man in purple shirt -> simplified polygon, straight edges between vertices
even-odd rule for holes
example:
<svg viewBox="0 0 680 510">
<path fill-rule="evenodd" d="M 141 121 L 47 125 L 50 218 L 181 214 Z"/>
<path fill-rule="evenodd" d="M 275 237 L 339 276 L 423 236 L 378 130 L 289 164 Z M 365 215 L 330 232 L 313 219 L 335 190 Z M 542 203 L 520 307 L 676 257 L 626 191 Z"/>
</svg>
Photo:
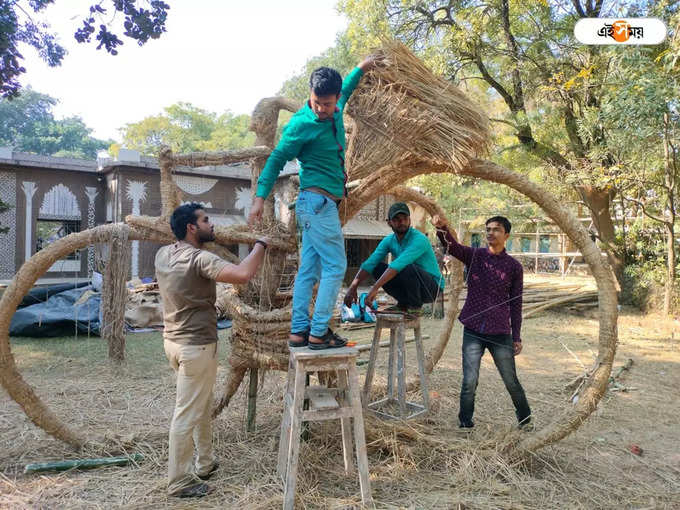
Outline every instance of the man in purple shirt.
<svg viewBox="0 0 680 510">
<path fill-rule="evenodd" d="M 500 216 L 492 217 L 486 221 L 487 248 L 473 248 L 459 244 L 449 230 L 445 219 L 435 215 L 431 221 L 437 229 L 437 235 L 448 253 L 467 265 L 467 297 L 459 318 L 464 327 L 462 351 L 463 363 L 463 379 L 460 397 L 459 423 L 461 428 L 471 428 L 475 425 L 472 420 L 481 359 L 485 349 L 489 351 L 514 404 L 520 427 L 528 425 L 531 420 L 531 412 L 523 389 L 517 377 L 514 356 L 520 354 L 522 346 L 520 333 L 522 318 L 523 269 L 521 264 L 506 252 L 505 245 L 511 231 L 511 224 L 507 218 Z"/>
</svg>

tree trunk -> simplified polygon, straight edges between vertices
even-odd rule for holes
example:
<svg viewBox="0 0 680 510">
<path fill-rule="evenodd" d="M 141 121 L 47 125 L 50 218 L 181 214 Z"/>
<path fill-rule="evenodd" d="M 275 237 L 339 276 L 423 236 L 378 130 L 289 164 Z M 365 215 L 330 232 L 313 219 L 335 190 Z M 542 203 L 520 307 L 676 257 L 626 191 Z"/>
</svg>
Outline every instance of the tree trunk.
<svg viewBox="0 0 680 510">
<path fill-rule="evenodd" d="M 663 311 L 664 315 L 669 315 L 671 311 L 672 300 L 676 277 L 676 265 L 675 246 L 674 224 L 669 222 L 665 224 L 666 235 L 667 239 L 667 272 L 665 285 Z"/>
<path fill-rule="evenodd" d="M 671 307 L 676 275 L 675 236 L 674 228 L 676 216 L 675 199 L 675 194 L 677 182 L 677 164 L 675 156 L 675 150 L 671 142 L 669 133 L 670 126 L 668 113 L 664 113 L 664 182 L 667 194 L 667 202 L 666 206 L 670 216 L 668 221 L 665 225 L 667 240 L 667 273 L 665 285 L 664 300 L 664 314 L 669 315 L 671 311 Z"/>
<path fill-rule="evenodd" d="M 614 194 L 612 190 L 583 185 L 578 188 L 579 191 L 584 201 L 590 210 L 592 219 L 607 256 L 609 262 L 620 288 L 621 287 L 624 266 L 623 259 L 619 251 L 616 247 L 616 239 L 615 228 L 611 213 L 611 202 Z"/>
</svg>

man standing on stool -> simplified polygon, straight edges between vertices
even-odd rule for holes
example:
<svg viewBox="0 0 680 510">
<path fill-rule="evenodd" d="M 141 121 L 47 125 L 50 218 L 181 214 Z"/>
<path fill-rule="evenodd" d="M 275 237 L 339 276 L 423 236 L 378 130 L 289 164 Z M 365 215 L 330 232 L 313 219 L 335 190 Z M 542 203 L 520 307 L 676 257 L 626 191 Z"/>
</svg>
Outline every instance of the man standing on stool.
<svg viewBox="0 0 680 510">
<path fill-rule="evenodd" d="M 155 270 L 163 305 L 164 327 L 164 349 L 170 365 L 177 374 L 176 401 L 169 434 L 168 473 L 168 494 L 177 497 L 203 497 L 213 490 L 201 481 L 208 479 L 218 466 L 212 451 L 211 406 L 217 368 L 217 351 L 216 282 L 243 284 L 252 278 L 263 260 L 267 242 L 266 238 L 257 241 L 249 255 L 239 265 L 234 265 L 203 249 L 203 242 L 215 241 L 214 228 L 200 203 L 181 205 L 173 212 L 170 223 L 178 242 L 159 248 L 155 260 Z M 197 454 L 196 467 L 192 466 L 195 446 Z"/>
<path fill-rule="evenodd" d="M 523 277 L 523 266 L 506 252 L 505 247 L 512 226 L 507 218 L 500 216 L 492 217 L 486 221 L 487 248 L 474 248 L 461 245 L 454 238 L 448 228 L 445 218 L 434 216 L 431 223 L 437 228 L 437 235 L 449 254 L 463 262 L 467 267 L 467 297 L 459 318 L 464 327 L 462 351 L 463 377 L 460 399 L 459 424 L 461 428 L 472 428 L 475 396 L 478 381 L 481 358 L 485 349 L 489 350 L 513 402 L 520 429 L 531 422 L 531 412 L 523 389 L 517 377 L 514 356 L 519 355 L 522 349 L 521 336 Z"/>
<path fill-rule="evenodd" d="M 381 287 L 391 296 L 397 300 L 397 308 L 402 311 L 419 311 L 424 303 L 433 303 L 444 287 L 444 280 L 440 272 L 434 252 L 427 237 L 419 231 L 410 226 L 410 210 L 404 202 L 396 202 L 389 208 L 387 222 L 394 233 L 384 238 L 379 244 L 376 249 L 363 264 L 352 282 L 344 299 L 345 304 L 349 306 L 357 300 L 357 288 L 371 273 L 376 281 L 367 294 L 366 303 L 373 303 L 378 291 Z M 383 262 L 388 253 L 392 253 L 393 259 L 389 266 Z"/>
<path fill-rule="evenodd" d="M 294 283 L 291 332 L 288 346 L 318 349 L 343 347 L 348 341 L 331 331 L 329 324 L 346 269 L 346 258 L 338 206 L 347 193 L 345 187 L 347 176 L 344 165 L 345 137 L 343 114 L 347 101 L 363 75 L 375 65 L 374 57 L 369 57 L 350 72 L 343 82 L 339 72 L 327 67 L 317 68 L 310 76 L 310 98 L 288 123 L 276 148 L 272 151 L 260 176 L 248 223 L 252 226 L 261 219 L 264 203 L 286 162 L 297 158 L 300 164 L 300 191 L 296 204 L 297 225 L 302 231 L 302 242 L 300 266 Z M 319 282 L 313 317 L 309 319 L 309 307 L 314 285 Z"/>
</svg>

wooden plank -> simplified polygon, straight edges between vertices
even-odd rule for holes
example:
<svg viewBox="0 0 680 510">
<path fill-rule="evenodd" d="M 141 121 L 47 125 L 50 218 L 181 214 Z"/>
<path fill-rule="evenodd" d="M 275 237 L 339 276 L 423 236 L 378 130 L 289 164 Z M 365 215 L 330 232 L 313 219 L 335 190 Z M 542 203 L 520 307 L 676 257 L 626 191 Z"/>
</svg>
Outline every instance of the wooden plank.
<svg viewBox="0 0 680 510">
<path fill-rule="evenodd" d="M 369 351 L 373 348 L 371 344 L 363 344 L 356 347 L 361 352 Z M 380 348 L 388 347 L 390 344 L 389 340 L 378 343 Z M 405 339 L 405 343 L 411 343 L 415 341 L 415 337 Z M 430 335 L 422 335 L 420 339 L 425 340 L 430 339 Z"/>
<path fill-rule="evenodd" d="M 295 380 L 293 392 L 292 413 L 292 420 L 290 430 L 290 435 L 287 458 L 286 479 L 284 490 L 284 510 L 294 510 L 296 478 L 300 444 L 300 437 L 302 418 L 304 397 L 305 373 L 299 362 L 296 362 L 295 369 Z"/>
<path fill-rule="evenodd" d="M 401 419 L 405 419 L 407 415 L 406 398 L 406 376 L 405 372 L 406 368 L 405 349 L 405 333 L 403 324 L 400 323 L 396 331 L 397 339 L 397 377 L 398 383 L 397 390 L 400 414 Z"/>
<path fill-rule="evenodd" d="M 278 460 L 277 463 L 277 473 L 284 483 L 286 478 L 287 458 L 290 438 L 291 416 L 291 409 L 290 404 L 292 401 L 295 376 L 295 367 L 293 358 L 289 356 L 289 364 L 286 391 L 284 394 L 284 407 L 280 435 Z"/>
<path fill-rule="evenodd" d="M 320 411 L 313 410 L 303 411 L 302 418 L 304 422 L 315 421 L 324 421 L 333 419 L 350 418 L 353 416 L 353 412 L 352 408 L 338 408 L 340 409 L 328 410 L 318 410 Z"/>
<path fill-rule="evenodd" d="M 312 358 L 325 358 L 327 359 L 339 357 L 356 356 L 358 352 L 355 347 L 345 347 L 316 350 L 311 349 L 307 347 L 298 347 L 296 348 L 290 348 L 291 355 L 297 360 Z"/>
<path fill-rule="evenodd" d="M 361 495 L 363 504 L 366 506 L 372 505 L 372 500 L 365 437 L 363 416 L 359 390 L 358 376 L 356 366 L 351 365 L 349 369 L 349 385 L 350 399 L 354 414 L 354 433 L 355 437 L 357 462 L 359 474 Z"/>
<path fill-rule="evenodd" d="M 248 396 L 247 419 L 247 432 L 255 432 L 256 410 L 258 381 L 258 368 L 249 368 L 249 387 Z"/>
<path fill-rule="evenodd" d="M 429 393 L 427 375 L 425 372 L 425 359 L 420 327 L 419 327 L 414 331 L 415 335 L 416 351 L 418 368 L 423 396 L 423 402 L 426 413 L 429 410 Z"/>
<path fill-rule="evenodd" d="M 396 397 L 395 396 L 394 381 L 395 377 L 394 370 L 396 355 L 396 332 L 394 329 L 390 329 L 390 341 L 388 363 L 387 386 L 387 395 L 392 398 Z"/>
<path fill-rule="evenodd" d="M 353 456 L 353 444 L 351 426 L 351 420 L 348 416 L 341 418 L 341 429 L 343 445 L 343 459 L 346 474 L 350 474 L 354 469 Z M 348 372 L 345 370 L 340 370 L 337 372 L 338 378 L 338 388 L 340 391 L 340 404 L 344 407 L 351 407 L 351 403 L 349 397 L 349 389 Z"/>
<path fill-rule="evenodd" d="M 551 300 L 539 306 L 533 307 L 528 311 L 525 311 L 523 318 L 528 318 L 534 315 L 539 312 L 555 306 L 571 302 L 579 301 L 588 298 L 597 297 L 598 293 L 596 292 L 587 291 L 582 293 L 576 293 L 572 295 Z"/>
<path fill-rule="evenodd" d="M 320 411 L 324 410 L 337 409 L 340 407 L 333 393 L 328 388 L 320 386 L 311 386 L 306 388 L 306 395 L 310 403 L 310 409 L 314 411 Z"/>
<path fill-rule="evenodd" d="M 364 383 L 363 392 L 363 396 L 364 406 L 368 403 L 370 396 L 370 392 L 374 375 L 378 349 L 377 350 L 376 345 L 380 345 L 380 338 L 382 330 L 381 324 L 378 320 L 374 333 L 371 346 L 369 346 L 370 352 L 368 367 Z M 360 351 L 360 348 L 356 350 Z"/>
<path fill-rule="evenodd" d="M 304 361 L 305 369 L 308 372 L 316 372 L 333 371 L 341 369 L 347 369 L 350 365 L 355 363 L 356 358 L 347 358 L 341 361 L 337 360 L 334 362 L 321 359 L 322 360 L 310 360 Z"/>
</svg>

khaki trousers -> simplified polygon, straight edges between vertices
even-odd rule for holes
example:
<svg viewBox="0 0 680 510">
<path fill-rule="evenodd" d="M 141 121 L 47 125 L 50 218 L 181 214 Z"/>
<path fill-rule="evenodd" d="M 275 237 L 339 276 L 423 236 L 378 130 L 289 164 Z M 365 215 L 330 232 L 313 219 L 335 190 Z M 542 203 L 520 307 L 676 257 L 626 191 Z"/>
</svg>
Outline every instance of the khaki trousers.
<svg viewBox="0 0 680 510">
<path fill-rule="evenodd" d="M 202 345 L 182 345 L 165 339 L 164 346 L 166 356 L 177 377 L 176 402 L 169 434 L 168 483 L 168 493 L 173 494 L 198 481 L 196 474 L 203 475 L 209 472 L 215 461 L 212 449 L 211 409 L 217 368 L 217 343 Z M 193 465 L 194 446 L 197 454 L 195 469 Z"/>
</svg>

